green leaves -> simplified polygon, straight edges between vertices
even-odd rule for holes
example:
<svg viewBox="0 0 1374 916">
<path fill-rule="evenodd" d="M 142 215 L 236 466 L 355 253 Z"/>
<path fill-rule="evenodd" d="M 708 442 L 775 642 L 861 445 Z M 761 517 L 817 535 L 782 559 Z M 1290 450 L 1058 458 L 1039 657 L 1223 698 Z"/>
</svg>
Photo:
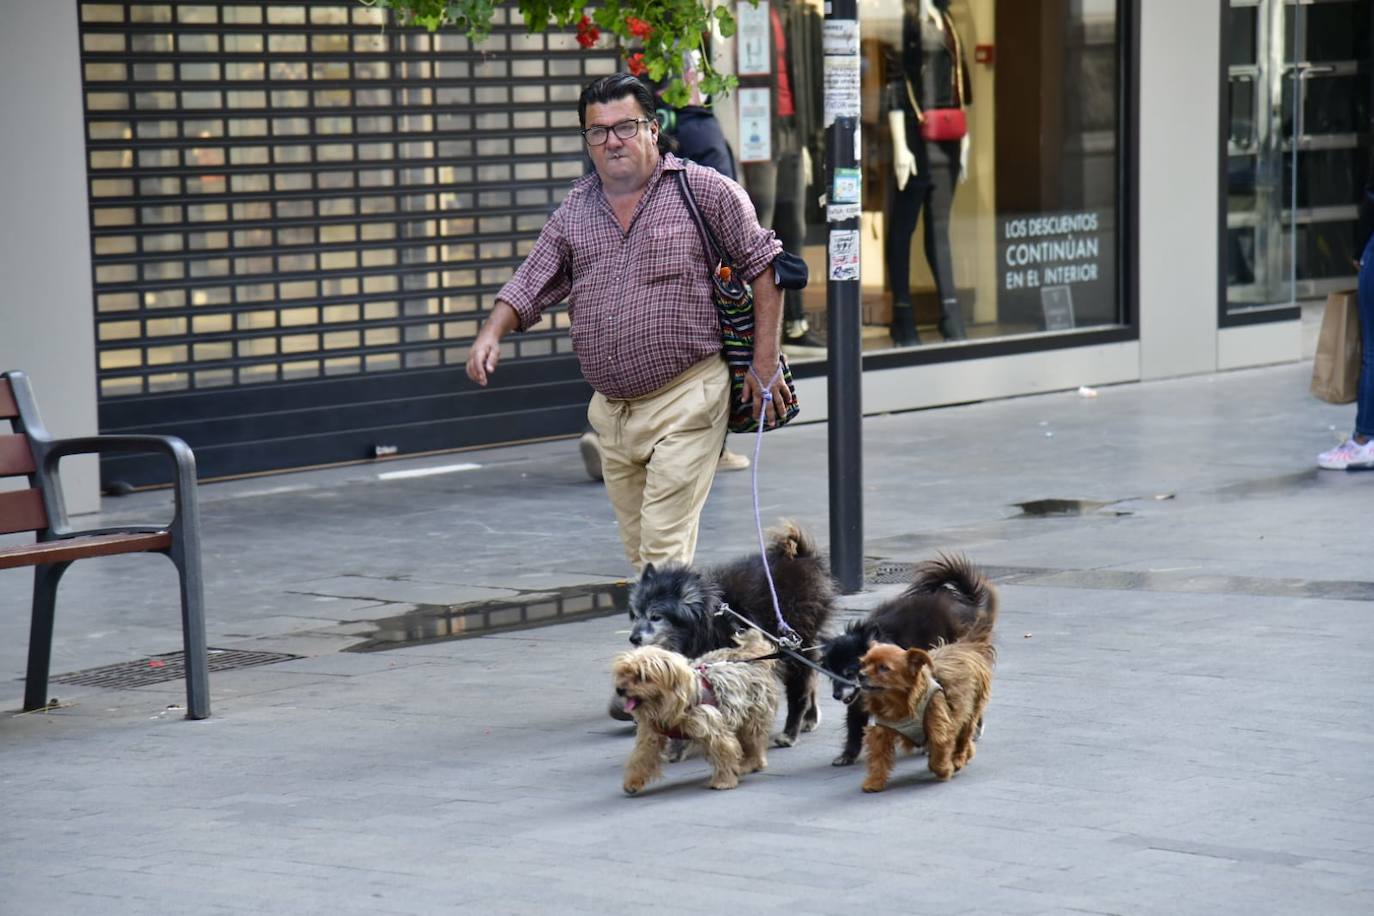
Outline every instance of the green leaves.
<svg viewBox="0 0 1374 916">
<path fill-rule="evenodd" d="M 724 95 L 738 84 L 734 76 L 717 74 L 706 54 L 690 54 L 702 49 L 702 36 L 713 28 L 727 39 L 736 33 L 736 23 L 727 5 L 716 0 L 609 0 L 589 14 L 583 0 L 357 0 L 364 5 L 393 10 L 398 24 L 423 27 L 432 32 L 447 27 L 462 30 L 475 45 L 489 36 L 497 2 L 515 3 L 530 33 L 544 32 L 550 24 L 568 28 L 588 14 L 596 30 L 579 27 L 579 44 L 589 48 L 617 43 L 629 71 L 644 74 L 656 82 L 669 80 L 663 92 L 664 101 L 678 108 L 689 103 L 692 94 L 688 79 L 705 95 Z M 695 69 L 687 73 L 689 61 Z"/>
</svg>

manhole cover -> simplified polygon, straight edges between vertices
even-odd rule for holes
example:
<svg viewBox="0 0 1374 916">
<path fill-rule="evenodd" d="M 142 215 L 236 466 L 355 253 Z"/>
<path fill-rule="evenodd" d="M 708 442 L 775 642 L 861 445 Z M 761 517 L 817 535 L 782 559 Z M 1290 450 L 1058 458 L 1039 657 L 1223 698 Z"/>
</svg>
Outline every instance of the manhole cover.
<svg viewBox="0 0 1374 916">
<path fill-rule="evenodd" d="M 53 676 L 49 679 L 55 683 L 118 689 L 130 689 L 183 679 L 185 675 L 184 654 L 179 651 L 136 661 L 119 663 Z M 209 649 L 209 671 L 214 672 L 251 667 L 296 659 L 303 656 L 280 653 Z"/>
</svg>

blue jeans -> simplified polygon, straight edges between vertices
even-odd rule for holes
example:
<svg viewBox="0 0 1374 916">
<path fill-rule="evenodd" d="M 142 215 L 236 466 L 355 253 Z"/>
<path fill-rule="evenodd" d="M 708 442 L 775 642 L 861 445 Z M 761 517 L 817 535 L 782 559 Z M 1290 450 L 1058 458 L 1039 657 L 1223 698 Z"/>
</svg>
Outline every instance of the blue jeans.
<svg viewBox="0 0 1374 916">
<path fill-rule="evenodd" d="M 1355 427 L 1356 434 L 1374 438 L 1374 238 L 1372 236 L 1363 253 L 1358 284 L 1358 309 L 1362 340 L 1362 364 L 1357 390 L 1357 411 Z"/>
</svg>

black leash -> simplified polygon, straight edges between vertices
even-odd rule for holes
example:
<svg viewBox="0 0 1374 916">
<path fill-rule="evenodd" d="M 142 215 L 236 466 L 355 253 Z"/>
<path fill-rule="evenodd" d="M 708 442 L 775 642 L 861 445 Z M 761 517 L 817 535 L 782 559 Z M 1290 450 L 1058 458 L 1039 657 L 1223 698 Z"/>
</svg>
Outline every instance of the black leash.
<svg viewBox="0 0 1374 916">
<path fill-rule="evenodd" d="M 793 634 L 786 637 L 777 637 L 762 628 L 758 624 L 735 611 L 722 601 L 715 613 L 716 617 L 727 614 L 739 622 L 757 631 L 776 647 L 776 652 L 747 661 L 758 661 L 789 658 L 843 685 L 857 689 L 861 686 L 856 682 L 833 673 L 800 653 L 800 639 Z"/>
</svg>

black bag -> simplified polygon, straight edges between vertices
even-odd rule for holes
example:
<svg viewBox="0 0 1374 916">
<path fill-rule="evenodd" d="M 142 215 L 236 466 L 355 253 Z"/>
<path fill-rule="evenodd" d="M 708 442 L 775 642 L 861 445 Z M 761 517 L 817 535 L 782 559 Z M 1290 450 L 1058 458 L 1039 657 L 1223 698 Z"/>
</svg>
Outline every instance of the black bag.
<svg viewBox="0 0 1374 916">
<path fill-rule="evenodd" d="M 790 290 L 800 290 L 805 288 L 809 279 L 809 267 L 801 257 L 784 250 L 773 261 L 774 276 L 776 285 L 780 288 Z"/>
<path fill-rule="evenodd" d="M 730 408 L 727 426 L 730 432 L 754 432 L 760 427 L 753 411 L 753 401 L 745 399 L 744 382 L 752 367 L 754 331 L 754 303 L 751 291 L 716 241 L 699 208 L 683 170 L 676 173 L 680 191 L 698 229 L 708 258 L 715 265 L 709 268 L 713 287 L 713 300 L 717 308 L 722 338 L 722 351 L 731 375 Z M 797 415 L 799 408 L 794 381 L 785 356 L 779 352 L 779 363 L 783 382 L 790 392 L 791 402 L 773 426 L 764 426 L 765 431 L 783 426 Z M 799 289 L 806 284 L 806 264 L 800 258 L 783 252 L 774 262 L 775 269 L 784 256 L 800 265 L 800 286 L 783 287 Z M 788 281 L 796 283 L 798 274 L 794 263 L 786 265 Z"/>
</svg>

